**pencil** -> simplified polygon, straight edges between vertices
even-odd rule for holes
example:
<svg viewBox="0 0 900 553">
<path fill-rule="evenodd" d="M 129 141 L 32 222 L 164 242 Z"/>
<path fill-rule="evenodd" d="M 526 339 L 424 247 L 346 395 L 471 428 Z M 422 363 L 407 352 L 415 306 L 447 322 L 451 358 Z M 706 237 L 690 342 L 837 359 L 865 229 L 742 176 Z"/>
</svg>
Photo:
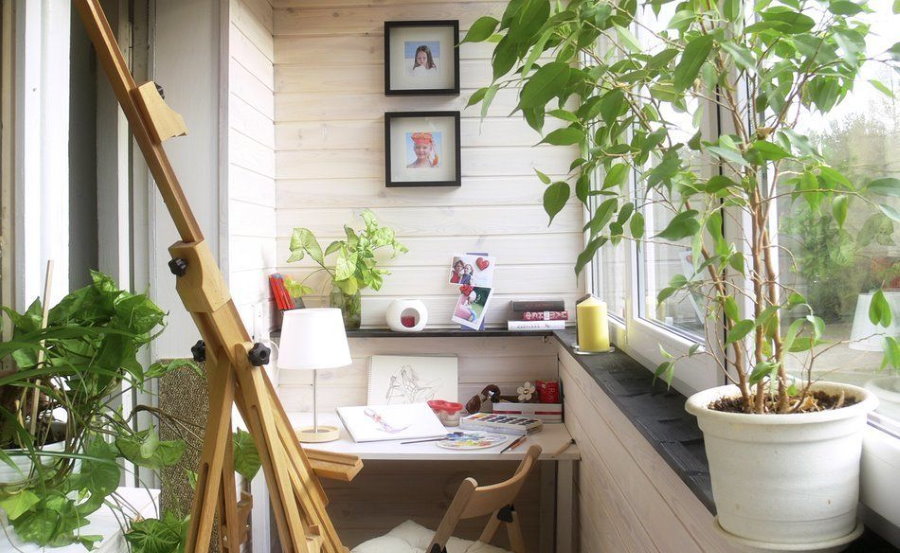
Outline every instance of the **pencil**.
<svg viewBox="0 0 900 553">
<path fill-rule="evenodd" d="M 519 445 L 525 440 L 527 436 L 521 436 L 508 445 L 503 449 L 501 450 L 501 454 L 509 450 L 513 449 Z"/>
<path fill-rule="evenodd" d="M 401 445 L 426 442 L 437 441 L 445 440 L 447 437 L 445 436 L 441 436 L 443 437 L 424 439 L 416 440 L 400 442 Z"/>
</svg>

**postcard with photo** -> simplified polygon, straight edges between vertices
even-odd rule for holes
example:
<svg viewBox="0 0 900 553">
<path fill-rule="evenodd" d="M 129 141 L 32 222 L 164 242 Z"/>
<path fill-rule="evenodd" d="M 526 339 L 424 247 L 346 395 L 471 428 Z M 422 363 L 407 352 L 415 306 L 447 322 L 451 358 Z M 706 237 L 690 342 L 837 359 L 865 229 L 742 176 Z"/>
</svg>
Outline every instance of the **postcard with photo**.
<svg viewBox="0 0 900 553">
<path fill-rule="evenodd" d="M 485 317 L 492 292 L 492 288 L 480 287 L 476 287 L 466 284 L 459 287 L 459 294 L 451 320 L 456 323 L 475 330 L 480 329 Z"/>
<path fill-rule="evenodd" d="M 468 285 L 487 288 L 492 288 L 495 263 L 495 258 L 485 255 L 461 254 L 453 257 L 449 271 L 449 282 L 453 284 Z"/>
</svg>

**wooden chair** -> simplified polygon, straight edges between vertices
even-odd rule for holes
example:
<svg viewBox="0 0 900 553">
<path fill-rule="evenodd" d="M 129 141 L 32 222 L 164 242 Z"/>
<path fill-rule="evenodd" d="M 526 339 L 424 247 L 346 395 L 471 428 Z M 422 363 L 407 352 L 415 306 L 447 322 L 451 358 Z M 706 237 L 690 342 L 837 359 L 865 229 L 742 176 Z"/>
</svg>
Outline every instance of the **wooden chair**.
<svg viewBox="0 0 900 553">
<path fill-rule="evenodd" d="M 500 483 L 487 486 L 478 486 L 476 480 L 470 477 L 463 481 L 455 494 L 454 498 L 424 553 L 448 553 L 447 544 L 460 520 L 479 517 L 491 514 L 490 519 L 477 541 L 483 544 L 490 544 L 501 524 L 505 524 L 513 553 L 526 553 L 525 543 L 517 513 L 513 504 L 533 467 L 541 453 L 541 446 L 531 445 L 512 477 Z M 371 540 L 354 548 L 354 552 L 383 551 L 378 547 L 374 547 L 384 537 Z M 408 524 L 418 527 L 423 531 L 428 531 L 408 521 L 390 533 L 393 534 Z"/>
</svg>

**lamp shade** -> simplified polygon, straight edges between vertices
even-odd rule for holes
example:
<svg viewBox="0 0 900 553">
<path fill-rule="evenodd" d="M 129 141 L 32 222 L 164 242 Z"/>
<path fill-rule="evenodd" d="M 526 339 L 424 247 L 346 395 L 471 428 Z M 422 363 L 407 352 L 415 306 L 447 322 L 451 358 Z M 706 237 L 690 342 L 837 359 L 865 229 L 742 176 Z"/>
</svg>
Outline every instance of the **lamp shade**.
<svg viewBox="0 0 900 553">
<path fill-rule="evenodd" d="M 351 364 L 351 358 L 345 329 L 340 309 L 332 308 L 305 308 L 286 311 L 283 320 L 279 350 L 278 363 L 279 368 L 289 370 L 293 369 L 304 370 L 325 369 L 343 367 Z"/>
</svg>

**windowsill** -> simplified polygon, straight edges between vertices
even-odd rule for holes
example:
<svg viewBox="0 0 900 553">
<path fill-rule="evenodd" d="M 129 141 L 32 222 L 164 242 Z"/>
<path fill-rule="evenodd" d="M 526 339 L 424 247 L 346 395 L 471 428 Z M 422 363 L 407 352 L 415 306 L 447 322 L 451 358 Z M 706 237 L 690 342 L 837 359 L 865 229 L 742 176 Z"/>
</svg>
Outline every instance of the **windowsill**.
<svg viewBox="0 0 900 553">
<path fill-rule="evenodd" d="M 626 354 L 618 350 L 608 354 L 586 356 L 574 354 L 572 346 L 576 341 L 575 329 L 554 332 L 555 337 L 594 380 L 625 416 L 629 418 L 638 430 L 713 515 L 716 511 L 713 500 L 707 460 L 702 435 L 695 418 L 684 410 L 685 396 L 673 389 L 669 391 L 662 381 L 653 382 L 652 373 Z M 897 550 L 868 528 L 863 536 L 851 544 L 845 553 L 891 553 Z"/>
</svg>

